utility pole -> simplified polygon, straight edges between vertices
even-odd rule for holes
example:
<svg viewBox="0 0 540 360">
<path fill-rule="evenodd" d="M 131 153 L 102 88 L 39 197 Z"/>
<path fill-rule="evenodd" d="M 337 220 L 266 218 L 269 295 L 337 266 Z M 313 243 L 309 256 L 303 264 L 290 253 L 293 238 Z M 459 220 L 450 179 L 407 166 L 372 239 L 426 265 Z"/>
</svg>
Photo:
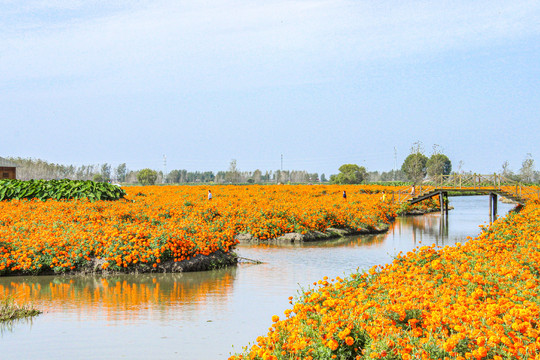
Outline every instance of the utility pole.
<svg viewBox="0 0 540 360">
<path fill-rule="evenodd" d="M 279 178 L 277 180 L 278 185 L 280 183 L 283 176 L 283 154 L 281 154 L 281 164 Z"/>
<path fill-rule="evenodd" d="M 394 148 L 394 170 L 393 179 L 395 182 L 396 178 L 397 164 L 397 151 L 395 146 Z"/>
<path fill-rule="evenodd" d="M 163 155 L 163 164 L 164 168 L 163 175 L 163 183 L 165 183 L 166 175 L 166 155 Z"/>
</svg>

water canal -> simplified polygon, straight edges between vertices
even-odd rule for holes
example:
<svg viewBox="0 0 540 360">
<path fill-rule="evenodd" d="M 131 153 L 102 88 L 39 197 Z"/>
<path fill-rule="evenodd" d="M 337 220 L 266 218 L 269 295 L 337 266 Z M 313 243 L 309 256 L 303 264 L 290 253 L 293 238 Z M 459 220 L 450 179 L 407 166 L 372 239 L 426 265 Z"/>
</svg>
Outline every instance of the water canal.
<svg viewBox="0 0 540 360">
<path fill-rule="evenodd" d="M 56 359 L 60 358 L 83 359 L 224 359 L 260 335 L 266 334 L 273 314 L 281 316 L 289 306 L 288 297 L 296 294 L 297 290 L 325 277 L 345 276 L 356 269 L 367 269 L 375 265 L 391 262 L 393 257 L 401 251 L 405 252 L 422 245 L 452 245 L 480 232 L 479 226 L 489 222 L 488 196 L 450 198 L 453 209 L 447 218 L 437 214 L 397 219 L 388 233 L 375 236 L 354 236 L 331 241 L 293 246 L 239 245 L 237 251 L 240 256 L 263 261 L 262 265 L 243 264 L 238 267 L 217 271 L 181 274 L 127 275 L 108 277 L 0 277 L 0 295 L 11 294 L 24 301 L 31 299 L 45 313 L 31 320 L 0 325 L 0 353 L 2 359 Z M 513 206 L 499 203 L 499 213 L 504 216 Z"/>
</svg>

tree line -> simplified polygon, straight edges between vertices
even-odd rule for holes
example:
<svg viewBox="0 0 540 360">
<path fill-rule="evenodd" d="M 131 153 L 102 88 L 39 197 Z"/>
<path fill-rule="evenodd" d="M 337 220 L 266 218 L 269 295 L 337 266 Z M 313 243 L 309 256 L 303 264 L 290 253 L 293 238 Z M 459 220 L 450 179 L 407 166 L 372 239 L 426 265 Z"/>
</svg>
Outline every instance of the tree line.
<svg viewBox="0 0 540 360">
<path fill-rule="evenodd" d="M 460 174 L 472 174 L 472 172 L 466 172 L 462 171 L 463 162 L 459 161 L 458 171 L 452 171 L 452 163 L 448 156 L 443 154 L 439 145 L 433 145 L 433 150 L 430 157 L 426 156 L 421 142 L 415 142 L 410 149 L 410 154 L 406 157 L 400 169 L 380 173 L 377 171 L 368 172 L 365 167 L 354 164 L 344 164 L 339 169 L 339 173 L 330 177 L 330 182 L 338 184 L 358 184 L 370 182 L 389 182 L 393 181 L 418 183 L 427 177 L 435 177 L 439 175 Z M 510 169 L 508 161 L 504 162 L 499 173 L 504 176 L 510 179 L 527 183 L 540 183 L 540 172 L 535 170 L 534 161 L 530 152 L 522 163 L 519 173 L 515 173 Z"/>
<path fill-rule="evenodd" d="M 111 165 L 106 163 L 99 165 L 94 164 L 90 165 L 80 165 L 80 166 L 56 164 L 40 159 L 13 157 L 5 158 L 18 165 L 17 170 L 17 178 L 21 180 L 39 179 L 50 180 L 68 179 L 73 180 L 93 180 L 106 182 L 112 180 L 113 177 L 119 181 L 125 181 L 127 177 L 127 167 L 125 163 L 119 165 L 113 169 Z"/>
<path fill-rule="evenodd" d="M 339 173 L 330 177 L 330 182 L 338 184 L 358 184 L 366 182 L 385 182 L 396 181 L 403 182 L 403 181 L 416 183 L 424 179 L 426 175 L 433 176 L 444 174 L 445 175 L 451 174 L 452 166 L 450 159 L 440 151 L 438 145 L 434 145 L 433 150 L 433 154 L 428 158 L 424 153 L 422 143 L 418 142 L 411 147 L 411 151 L 404 161 L 400 169 L 387 172 L 379 173 L 378 171 L 368 172 L 365 167 L 354 164 L 344 164 L 339 169 Z"/>
<path fill-rule="evenodd" d="M 125 162 L 114 167 L 109 163 L 77 166 L 52 163 L 39 159 L 12 157 L 6 159 L 17 164 L 17 178 L 22 180 L 39 179 L 51 180 L 56 179 L 87 180 L 102 182 L 113 182 L 129 184 L 188 184 L 205 183 L 228 184 L 284 184 L 288 183 L 311 184 L 319 183 L 350 184 L 357 184 L 373 182 L 419 182 L 427 176 L 446 175 L 453 173 L 467 174 L 462 170 L 463 162 L 459 162 L 458 169 L 453 171 L 451 160 L 444 154 L 438 145 L 434 145 L 430 157 L 426 155 L 421 142 L 416 142 L 411 146 L 410 153 L 403 162 L 400 168 L 385 172 L 373 171 L 368 171 L 365 167 L 354 164 L 345 164 L 340 167 L 338 174 L 331 175 L 329 180 L 324 174 L 312 173 L 301 170 L 285 170 L 263 171 L 259 169 L 252 171 L 239 171 L 236 160 L 232 159 L 227 170 L 215 172 L 209 171 L 189 171 L 185 169 L 174 169 L 165 174 L 161 171 L 151 169 L 133 170 L 128 169 Z M 510 168 L 508 161 L 504 162 L 499 173 L 510 179 L 527 183 L 540 183 L 540 172 L 535 170 L 534 161 L 531 154 L 527 155 L 518 172 L 514 173 Z"/>
<path fill-rule="evenodd" d="M 236 165 L 236 160 L 232 160 L 228 170 L 215 173 L 211 171 L 189 171 L 185 169 L 174 169 L 164 175 L 162 171 L 151 169 L 129 170 L 125 162 L 114 167 L 109 163 L 84 165 L 66 165 L 51 163 L 41 159 L 14 157 L 7 157 L 6 159 L 18 165 L 17 172 L 17 178 L 21 180 L 39 179 L 52 180 L 56 179 L 89 180 L 100 182 L 114 182 L 132 184 L 158 184 L 162 183 L 173 184 L 208 183 L 230 184 L 255 183 L 259 184 L 278 183 L 306 183 L 327 182 L 325 174 L 311 173 L 301 170 L 288 170 L 262 171 L 258 169 L 254 171 L 240 171 Z"/>
</svg>

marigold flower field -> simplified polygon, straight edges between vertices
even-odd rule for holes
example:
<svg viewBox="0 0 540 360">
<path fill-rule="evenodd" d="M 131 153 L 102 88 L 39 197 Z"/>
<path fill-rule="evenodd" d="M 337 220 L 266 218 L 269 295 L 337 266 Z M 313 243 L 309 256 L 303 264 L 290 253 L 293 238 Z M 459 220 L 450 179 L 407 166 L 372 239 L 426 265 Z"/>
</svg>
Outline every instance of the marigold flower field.
<svg viewBox="0 0 540 360">
<path fill-rule="evenodd" d="M 294 300 L 292 309 L 286 310 L 283 319 L 274 314 L 268 334 L 257 338 L 255 344 L 245 349 L 245 353 L 232 356 L 229 360 L 248 359 L 526 359 L 540 359 L 540 297 L 538 291 L 540 280 L 540 204 L 531 202 L 519 213 L 512 213 L 485 228 L 481 235 L 455 247 L 423 247 L 405 254 L 401 254 L 390 264 L 372 268 L 369 272 L 353 274 L 348 278 L 325 279 L 313 284 L 315 288 L 306 290 Z"/>
<path fill-rule="evenodd" d="M 304 233 L 310 230 L 324 230 L 331 227 L 369 230 L 394 216 L 398 206 L 397 202 L 381 200 L 381 191 L 391 192 L 392 188 L 380 186 L 283 186 L 174 186 L 126 187 L 127 198 L 116 201 L 58 200 L 13 200 L 0 202 L 0 275 L 48 272 L 61 273 L 77 271 L 94 258 L 103 259 L 102 269 L 128 271 L 141 263 L 155 266 L 165 260 L 183 261 L 200 254 L 207 255 L 220 250 L 228 253 L 236 243 L 235 234 L 249 233 L 260 239 L 271 239 L 290 232 Z M 215 195 L 211 201 L 207 199 L 208 188 Z M 348 196 L 342 199 L 344 189 Z"/>
</svg>

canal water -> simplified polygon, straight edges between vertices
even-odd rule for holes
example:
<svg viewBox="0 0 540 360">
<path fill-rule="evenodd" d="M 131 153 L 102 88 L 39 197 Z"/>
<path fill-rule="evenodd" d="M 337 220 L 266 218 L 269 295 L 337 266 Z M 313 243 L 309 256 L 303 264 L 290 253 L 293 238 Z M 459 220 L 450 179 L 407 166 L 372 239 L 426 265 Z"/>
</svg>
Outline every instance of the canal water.
<svg viewBox="0 0 540 360">
<path fill-rule="evenodd" d="M 239 245 L 236 252 L 242 257 L 264 261 L 261 265 L 242 264 L 235 268 L 216 271 L 180 274 L 128 275 L 105 277 L 0 277 L 0 297 L 10 294 L 21 301 L 33 301 L 34 306 L 45 312 L 33 319 L 0 325 L 0 359 L 188 359 L 209 360 L 224 359 L 267 332 L 274 314 L 282 317 L 285 310 L 291 307 L 288 297 L 296 295 L 299 290 L 324 277 L 346 276 L 357 269 L 364 270 L 376 265 L 389 263 L 401 251 L 406 252 L 418 246 L 436 244 L 440 246 L 452 245 L 480 232 L 479 226 L 489 222 L 489 199 L 485 196 L 449 198 L 453 207 L 448 217 L 441 217 L 440 213 L 397 219 L 388 233 L 375 236 L 353 236 L 330 241 L 296 245 L 277 246 L 271 245 Z M 513 206 L 499 203 L 499 213 L 504 216 Z"/>
</svg>

